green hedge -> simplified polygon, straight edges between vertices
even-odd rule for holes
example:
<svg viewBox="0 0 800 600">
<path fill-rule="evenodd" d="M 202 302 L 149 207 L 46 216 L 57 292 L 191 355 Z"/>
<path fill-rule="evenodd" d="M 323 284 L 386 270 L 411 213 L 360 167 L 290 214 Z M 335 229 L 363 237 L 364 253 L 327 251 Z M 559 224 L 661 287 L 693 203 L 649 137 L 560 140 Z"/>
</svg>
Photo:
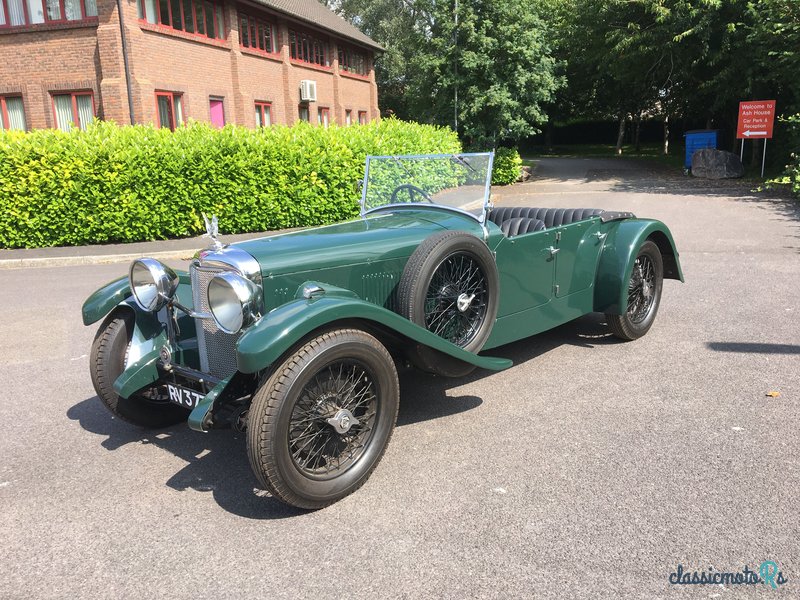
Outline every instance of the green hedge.
<svg viewBox="0 0 800 600">
<path fill-rule="evenodd" d="M 228 126 L 220 130 L 198 122 L 172 132 L 147 126 L 122 127 L 98 121 L 86 131 L 39 130 L 28 133 L 0 132 L 0 247 L 9 248 L 152 240 L 195 235 L 203 231 L 201 212 L 217 214 L 222 233 L 250 232 L 331 223 L 358 215 L 357 181 L 362 178 L 366 154 L 457 152 L 462 149 L 456 135 L 448 129 L 386 119 L 361 126 L 320 128 L 303 124 L 256 129 Z"/>
<path fill-rule="evenodd" d="M 496 150 L 495 154 L 492 178 L 492 185 L 505 185 L 513 183 L 519 179 L 521 173 L 522 161 L 518 150 L 514 148 L 501 147 Z"/>
</svg>

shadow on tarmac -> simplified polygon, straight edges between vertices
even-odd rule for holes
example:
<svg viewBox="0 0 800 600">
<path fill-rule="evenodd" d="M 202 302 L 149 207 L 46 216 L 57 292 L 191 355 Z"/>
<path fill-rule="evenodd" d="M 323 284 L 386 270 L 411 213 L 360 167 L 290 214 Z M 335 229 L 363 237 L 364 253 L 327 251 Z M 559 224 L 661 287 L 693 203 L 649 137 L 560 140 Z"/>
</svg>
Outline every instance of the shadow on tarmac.
<svg viewBox="0 0 800 600">
<path fill-rule="evenodd" d="M 246 450 L 246 434 L 232 430 L 214 430 L 204 435 L 193 431 L 183 424 L 156 431 L 146 430 L 127 423 L 111 415 L 94 395 L 74 405 L 67 412 L 67 418 L 78 422 L 84 430 L 105 437 L 99 444 L 107 450 L 114 451 L 128 444 L 152 444 L 184 460 L 188 464 L 165 482 L 168 487 L 180 491 L 188 489 L 210 492 L 221 508 L 233 514 L 250 519 L 279 519 L 301 515 L 308 512 L 287 506 L 261 489 L 250 468 Z M 448 390 L 494 374 L 488 371 L 478 370 L 462 378 L 443 378 L 407 368 L 400 372 L 401 401 L 397 425 L 401 427 L 470 411 L 480 406 L 484 400 L 475 396 L 447 396 Z M 545 333 L 489 351 L 491 355 L 509 358 L 519 365 L 565 344 L 589 347 L 596 345 L 619 342 L 606 330 L 603 315 L 592 314 Z"/>
</svg>

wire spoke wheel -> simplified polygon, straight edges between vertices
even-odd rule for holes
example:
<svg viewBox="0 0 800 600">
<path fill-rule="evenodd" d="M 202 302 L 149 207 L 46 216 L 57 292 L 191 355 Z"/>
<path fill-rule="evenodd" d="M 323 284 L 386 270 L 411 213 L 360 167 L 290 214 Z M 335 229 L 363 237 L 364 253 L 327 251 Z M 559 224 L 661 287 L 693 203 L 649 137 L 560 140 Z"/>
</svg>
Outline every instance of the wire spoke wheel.
<svg viewBox="0 0 800 600">
<path fill-rule="evenodd" d="M 606 315 L 608 325 L 616 337 L 625 340 L 631 340 L 638 339 L 649 331 L 655 319 L 658 309 L 662 290 L 664 269 L 662 256 L 658 247 L 653 241 L 647 240 L 641 246 L 634 262 L 630 277 L 627 284 L 627 307 L 623 314 L 611 313 Z"/>
<path fill-rule="evenodd" d="M 498 308 L 499 278 L 494 256 L 482 239 L 466 231 L 450 230 L 434 234 L 425 239 L 408 260 L 397 288 L 398 312 L 419 326 L 469 352 L 478 353 L 491 334 Z M 450 377 L 461 377 L 472 371 L 474 365 L 422 344 L 416 344 L 406 350 L 407 356 L 414 365 L 424 371 Z"/>
<path fill-rule="evenodd" d="M 436 334 L 459 346 L 466 346 L 475 336 L 486 315 L 488 294 L 486 278 L 480 266 L 472 256 L 464 253 L 456 253 L 445 258 L 434 273 L 428 288 L 425 300 L 425 324 L 427 329 Z"/>
<path fill-rule="evenodd" d="M 307 475 L 317 478 L 336 477 L 356 463 L 362 456 L 370 440 L 378 407 L 374 378 L 365 366 L 355 361 L 341 360 L 328 365 L 315 374 L 299 394 L 291 415 L 288 438 L 289 450 L 296 467 Z"/>
<path fill-rule="evenodd" d="M 646 319 L 653 305 L 656 281 L 654 263 L 648 255 L 641 255 L 636 259 L 632 275 L 628 287 L 628 308 L 627 313 L 632 323 L 639 324 Z"/>
<path fill-rule="evenodd" d="M 382 344 L 368 333 L 357 329 L 336 329 L 321 334 L 303 343 L 288 353 L 283 361 L 260 386 L 253 398 L 248 418 L 248 453 L 254 473 L 261 483 L 277 498 L 296 507 L 311 509 L 322 508 L 350 494 L 363 485 L 382 457 L 395 425 L 399 403 L 399 384 L 393 358 Z"/>
</svg>

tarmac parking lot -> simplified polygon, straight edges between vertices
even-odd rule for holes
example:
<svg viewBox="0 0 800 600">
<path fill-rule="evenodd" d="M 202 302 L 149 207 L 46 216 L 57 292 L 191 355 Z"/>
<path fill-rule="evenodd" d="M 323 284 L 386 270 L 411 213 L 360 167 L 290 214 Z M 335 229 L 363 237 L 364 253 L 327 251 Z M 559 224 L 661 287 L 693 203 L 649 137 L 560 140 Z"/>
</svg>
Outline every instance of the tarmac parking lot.
<svg viewBox="0 0 800 600">
<path fill-rule="evenodd" d="M 610 159 L 541 159 L 534 181 L 494 191 L 497 205 L 605 208 L 663 220 L 674 234 L 687 282 L 666 281 L 656 324 L 643 339 L 625 344 L 609 336 L 602 315 L 590 315 L 544 334 L 488 353 L 513 359 L 515 367 L 499 373 L 481 371 L 453 380 L 403 371 L 399 421 L 386 455 L 364 488 L 327 509 L 311 513 L 287 508 L 259 489 L 248 463 L 244 435 L 229 430 L 198 434 L 184 426 L 149 433 L 112 418 L 95 396 L 88 373 L 88 354 L 96 328 L 82 326 L 79 306 L 94 289 L 127 271 L 125 263 L 0 269 L 0 416 L 6 427 L 0 439 L 0 598 L 583 598 L 762 597 L 764 585 L 677 586 L 668 581 L 674 570 L 739 572 L 773 560 L 788 580 L 781 591 L 786 598 L 800 591 L 800 304 L 800 204 L 766 193 L 754 193 L 742 182 L 706 182 L 667 173 L 641 162 Z"/>
</svg>

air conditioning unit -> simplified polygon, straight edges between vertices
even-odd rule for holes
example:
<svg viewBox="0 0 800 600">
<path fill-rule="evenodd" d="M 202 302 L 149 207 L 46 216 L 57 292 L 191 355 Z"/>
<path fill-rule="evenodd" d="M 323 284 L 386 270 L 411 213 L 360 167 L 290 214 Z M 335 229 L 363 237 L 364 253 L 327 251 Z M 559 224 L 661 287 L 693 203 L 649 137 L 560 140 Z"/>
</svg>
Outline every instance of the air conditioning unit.
<svg viewBox="0 0 800 600">
<path fill-rule="evenodd" d="M 300 100 L 303 102 L 316 102 L 317 95 L 316 86 L 316 81 L 312 80 L 300 80 Z"/>
</svg>

